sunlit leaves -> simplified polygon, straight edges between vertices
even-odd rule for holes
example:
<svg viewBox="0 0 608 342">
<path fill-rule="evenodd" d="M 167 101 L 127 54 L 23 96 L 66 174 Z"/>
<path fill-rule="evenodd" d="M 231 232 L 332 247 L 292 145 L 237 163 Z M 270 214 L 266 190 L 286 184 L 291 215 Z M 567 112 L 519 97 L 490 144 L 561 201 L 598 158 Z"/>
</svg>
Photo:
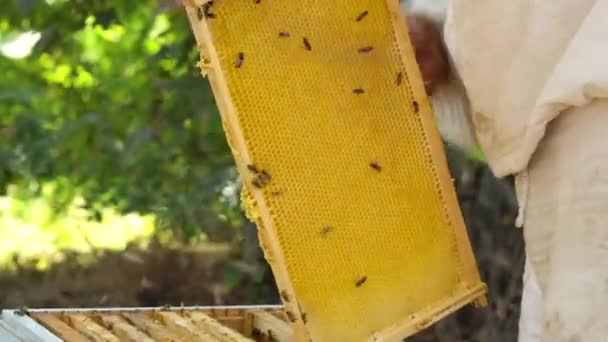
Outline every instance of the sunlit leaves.
<svg viewBox="0 0 608 342">
<path fill-rule="evenodd" d="M 27 193 L 30 184 L 62 181 L 53 190 L 61 203 L 69 203 L 78 194 L 89 206 L 115 205 L 126 212 L 156 213 L 170 228 L 181 230 L 185 238 L 191 238 L 213 226 L 231 226 L 240 224 L 241 216 L 233 198 L 227 201 L 224 188 L 237 179 L 232 167 L 233 161 L 226 144 L 219 117 L 207 82 L 201 78 L 194 66 L 198 56 L 182 8 L 159 12 L 154 1 L 137 2 L 122 0 L 95 2 L 77 0 L 73 1 L 33 1 L 24 13 L 15 0 L 0 12 L 0 32 L 24 32 L 37 29 L 42 34 L 31 55 L 17 61 L 0 57 L 0 138 L 0 190 L 13 183 Z"/>
</svg>

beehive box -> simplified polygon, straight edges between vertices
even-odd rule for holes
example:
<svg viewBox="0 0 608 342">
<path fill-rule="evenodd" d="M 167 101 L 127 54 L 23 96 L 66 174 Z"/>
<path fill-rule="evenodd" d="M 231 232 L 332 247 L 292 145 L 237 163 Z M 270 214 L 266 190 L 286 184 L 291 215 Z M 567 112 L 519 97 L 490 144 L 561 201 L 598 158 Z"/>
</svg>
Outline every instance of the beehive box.
<svg viewBox="0 0 608 342">
<path fill-rule="evenodd" d="M 246 213 L 257 224 L 262 247 L 271 266 L 297 341 L 397 341 L 416 332 L 470 302 L 484 304 L 485 286 L 480 280 L 447 167 L 442 144 L 436 128 L 407 34 L 407 27 L 396 0 L 338 0 L 330 1 L 222 0 L 210 1 L 192 0 L 185 3 L 201 56 L 199 66 L 204 76 L 208 75 L 222 116 L 225 132 L 243 182 L 243 201 Z"/>
<path fill-rule="evenodd" d="M 27 341 L 32 342 L 76 342 L 87 341 L 102 342 L 121 341 L 144 342 L 150 341 L 175 342 L 199 341 L 210 342 L 288 342 L 293 340 L 293 332 L 288 325 L 286 316 L 281 306 L 177 307 L 62 309 L 22 309 L 0 311 L 0 341 L 5 342 Z"/>
</svg>

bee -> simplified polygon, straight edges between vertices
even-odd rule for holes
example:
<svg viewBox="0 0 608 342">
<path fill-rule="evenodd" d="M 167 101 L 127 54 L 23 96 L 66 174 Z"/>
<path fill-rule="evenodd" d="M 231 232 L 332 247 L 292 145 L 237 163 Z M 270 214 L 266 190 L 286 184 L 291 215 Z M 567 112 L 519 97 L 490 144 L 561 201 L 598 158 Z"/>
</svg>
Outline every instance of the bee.
<svg viewBox="0 0 608 342">
<path fill-rule="evenodd" d="M 213 1 L 209 1 L 209 2 L 205 4 L 202 7 L 203 16 L 211 19 L 216 17 L 216 15 L 215 14 L 210 12 L 211 8 L 213 5 Z"/>
<path fill-rule="evenodd" d="M 196 11 L 197 17 L 199 21 L 203 20 L 203 19 L 205 15 L 203 6 L 200 6 L 196 8 Z"/>
<path fill-rule="evenodd" d="M 302 314 L 301 318 L 304 324 L 307 324 L 307 314 L 304 312 L 302 312 Z"/>
<path fill-rule="evenodd" d="M 352 92 L 355 94 L 360 95 L 365 93 L 364 89 L 360 88 L 356 88 L 355 90 L 354 88 Z"/>
<path fill-rule="evenodd" d="M 261 3 L 261 0 L 255 0 L 255 4 L 257 4 Z"/>
<path fill-rule="evenodd" d="M 20 308 L 15 311 L 15 314 L 19 316 L 23 316 L 28 315 L 29 317 L 30 311 L 29 313 L 29 308 L 26 306 L 21 306 Z"/>
<path fill-rule="evenodd" d="M 272 178 L 270 174 L 265 170 L 263 170 L 259 173 L 259 176 L 264 182 L 269 183 Z"/>
<path fill-rule="evenodd" d="M 253 186 L 259 189 L 262 189 L 265 185 L 257 178 L 253 178 L 252 182 L 251 183 Z"/>
<path fill-rule="evenodd" d="M 243 52 L 239 52 L 237 56 L 237 58 L 235 62 L 235 67 L 240 69 L 244 62 L 245 54 Z"/>
<path fill-rule="evenodd" d="M 286 290 L 282 290 L 280 293 L 281 297 L 282 297 L 283 301 L 288 302 L 290 302 L 290 298 L 288 292 Z"/>
<path fill-rule="evenodd" d="M 401 85 L 403 76 L 403 73 L 402 72 L 398 72 L 395 80 L 395 84 L 398 86 Z"/>
<path fill-rule="evenodd" d="M 366 282 L 367 278 L 368 277 L 364 276 L 358 280 L 355 285 L 357 286 L 355 287 L 359 287 L 361 286 Z"/>
<path fill-rule="evenodd" d="M 358 50 L 359 53 L 368 53 L 372 51 L 374 49 L 373 46 L 368 46 L 360 48 Z"/>
<path fill-rule="evenodd" d="M 252 164 L 247 164 L 247 169 L 255 173 L 258 173 L 259 171 L 256 165 Z"/>
<path fill-rule="evenodd" d="M 304 37 L 303 39 L 303 43 L 305 47 L 308 51 L 311 51 L 312 49 L 311 43 L 309 42 L 308 38 Z"/>
<path fill-rule="evenodd" d="M 279 37 L 288 38 L 290 37 L 290 33 L 288 32 L 279 32 Z"/>
<path fill-rule="evenodd" d="M 419 111 L 419 105 L 417 101 L 413 101 L 412 103 L 414 108 L 415 113 L 418 113 Z"/>
<path fill-rule="evenodd" d="M 321 229 L 320 234 L 323 238 L 324 237 L 328 234 L 333 231 L 333 227 L 329 226 L 326 226 Z"/>
<path fill-rule="evenodd" d="M 264 187 L 269 184 L 272 178 L 270 174 L 267 171 L 263 170 L 259 171 L 261 172 L 257 172 L 252 181 L 252 185 L 260 189 Z"/>
<path fill-rule="evenodd" d="M 360 22 L 362 20 L 368 15 L 368 11 L 366 10 L 364 11 L 357 16 L 355 20 L 356 22 Z"/>
<path fill-rule="evenodd" d="M 297 318 L 296 318 L 294 313 L 290 311 L 287 311 L 285 312 L 289 320 L 289 321 L 293 323 L 297 321 Z"/>
<path fill-rule="evenodd" d="M 369 165 L 371 168 L 379 172 L 381 172 L 382 168 L 377 162 L 371 162 Z"/>
</svg>

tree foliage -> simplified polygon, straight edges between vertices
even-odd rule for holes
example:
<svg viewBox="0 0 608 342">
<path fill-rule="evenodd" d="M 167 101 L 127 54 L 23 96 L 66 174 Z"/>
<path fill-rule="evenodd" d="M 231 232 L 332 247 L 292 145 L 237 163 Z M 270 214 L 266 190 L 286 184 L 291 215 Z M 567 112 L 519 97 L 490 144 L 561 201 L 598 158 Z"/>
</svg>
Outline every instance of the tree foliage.
<svg viewBox="0 0 608 342">
<path fill-rule="evenodd" d="M 178 229 L 187 238 L 214 227 L 238 224 L 242 218 L 237 206 L 237 178 L 208 83 L 195 67 L 198 55 L 183 9 L 177 6 L 162 7 L 156 1 L 5 0 L 0 14 L 0 72 L 0 192 L 16 189 L 13 195 L 36 196 L 45 184 L 52 184 L 58 211 L 78 196 L 82 196 L 93 213 L 104 207 L 113 206 L 125 212 L 156 213 L 170 226 Z M 11 45 L 27 31 L 39 38 L 28 55 L 22 58 L 10 57 Z"/>
</svg>

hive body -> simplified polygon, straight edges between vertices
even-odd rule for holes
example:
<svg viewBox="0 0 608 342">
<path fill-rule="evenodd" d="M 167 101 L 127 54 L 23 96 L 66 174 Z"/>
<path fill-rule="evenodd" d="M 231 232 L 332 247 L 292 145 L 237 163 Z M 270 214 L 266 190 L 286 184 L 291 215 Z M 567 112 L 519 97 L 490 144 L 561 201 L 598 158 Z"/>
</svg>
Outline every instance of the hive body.
<svg viewBox="0 0 608 342">
<path fill-rule="evenodd" d="M 359 0 L 320 1 L 218 0 L 209 5 L 187 8 L 202 56 L 201 67 L 209 76 L 222 117 L 227 137 L 244 184 L 243 199 L 248 216 L 257 223 L 265 255 L 271 265 L 297 338 L 323 341 L 398 340 L 423 328 L 457 308 L 476 299 L 482 303 L 485 287 L 480 281 L 446 165 L 444 153 L 423 88 L 397 1 Z"/>
</svg>

